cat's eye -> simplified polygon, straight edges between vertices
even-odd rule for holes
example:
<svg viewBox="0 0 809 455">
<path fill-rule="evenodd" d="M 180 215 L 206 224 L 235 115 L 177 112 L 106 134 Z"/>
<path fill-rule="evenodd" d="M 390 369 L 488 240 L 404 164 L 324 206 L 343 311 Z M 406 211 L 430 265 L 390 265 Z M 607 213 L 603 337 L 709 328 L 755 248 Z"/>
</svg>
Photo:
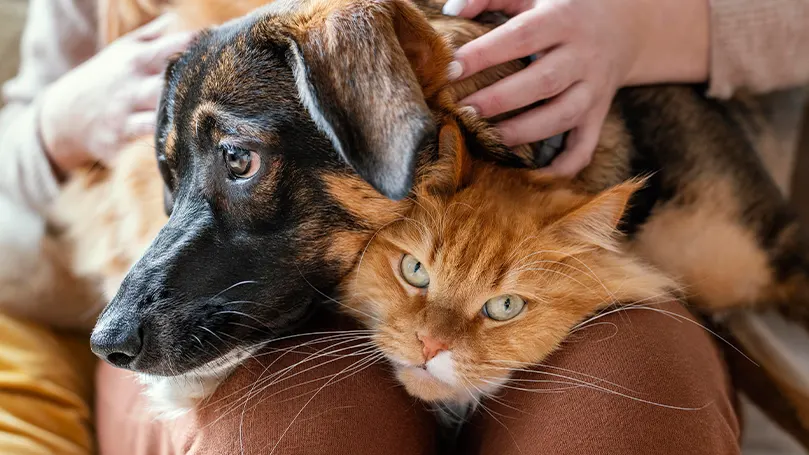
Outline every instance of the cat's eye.
<svg viewBox="0 0 809 455">
<path fill-rule="evenodd" d="M 243 179 L 248 179 L 258 172 L 261 163 L 260 156 L 257 152 L 233 146 L 223 146 L 223 157 L 228 169 L 229 174 L 234 178 Z"/>
<path fill-rule="evenodd" d="M 490 299 L 484 305 L 482 309 L 483 315 L 491 319 L 498 321 L 506 321 L 512 319 L 521 313 L 525 305 L 524 300 L 519 296 L 511 294 L 507 294 Z"/>
<path fill-rule="evenodd" d="M 400 263 L 400 272 L 405 281 L 411 285 L 418 288 L 424 288 L 428 286 L 430 281 L 430 278 L 427 270 L 420 261 L 410 254 L 404 254 Z"/>
</svg>

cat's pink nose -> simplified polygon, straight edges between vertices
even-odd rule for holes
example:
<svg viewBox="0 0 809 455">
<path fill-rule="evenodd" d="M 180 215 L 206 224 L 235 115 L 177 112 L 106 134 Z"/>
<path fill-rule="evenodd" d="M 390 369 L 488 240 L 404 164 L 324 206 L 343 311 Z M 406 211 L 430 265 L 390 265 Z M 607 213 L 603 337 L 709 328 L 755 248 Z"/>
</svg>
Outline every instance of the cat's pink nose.
<svg viewBox="0 0 809 455">
<path fill-rule="evenodd" d="M 447 344 L 433 337 L 428 335 L 418 334 L 417 336 L 419 340 L 423 343 L 423 354 L 425 358 L 425 362 L 427 362 L 434 358 L 437 354 L 448 349 Z"/>
</svg>

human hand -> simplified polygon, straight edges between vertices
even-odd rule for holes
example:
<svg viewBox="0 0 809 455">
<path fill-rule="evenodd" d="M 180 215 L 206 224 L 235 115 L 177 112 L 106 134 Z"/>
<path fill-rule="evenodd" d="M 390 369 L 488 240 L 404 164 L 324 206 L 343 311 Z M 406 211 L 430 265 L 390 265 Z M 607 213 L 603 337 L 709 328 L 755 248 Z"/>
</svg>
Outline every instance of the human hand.
<svg viewBox="0 0 809 455">
<path fill-rule="evenodd" d="M 614 94 L 621 86 L 660 82 L 686 82 L 706 80 L 708 71 L 709 17 L 707 0 L 662 0 L 655 2 L 640 0 L 451 0 L 444 5 L 444 13 L 471 18 L 486 10 L 502 11 L 513 17 L 503 25 L 460 48 L 449 70 L 451 80 L 465 78 L 485 69 L 507 61 L 534 55 L 539 57 L 526 68 L 461 100 L 485 118 L 530 105 L 541 100 L 549 100 L 545 104 L 497 124 L 505 144 L 511 146 L 542 140 L 569 131 L 564 152 L 554 159 L 547 170 L 552 173 L 573 176 L 590 162 Z"/>
<path fill-rule="evenodd" d="M 193 36 L 191 32 L 167 33 L 175 18 L 170 15 L 164 15 L 112 43 L 93 57 L 63 76 L 50 86 L 44 94 L 39 118 L 41 135 L 45 149 L 58 171 L 68 172 L 86 163 L 98 161 L 109 163 L 127 141 L 154 133 L 156 118 L 156 109 L 163 85 L 162 75 L 169 57 L 185 49 Z"/>
</svg>

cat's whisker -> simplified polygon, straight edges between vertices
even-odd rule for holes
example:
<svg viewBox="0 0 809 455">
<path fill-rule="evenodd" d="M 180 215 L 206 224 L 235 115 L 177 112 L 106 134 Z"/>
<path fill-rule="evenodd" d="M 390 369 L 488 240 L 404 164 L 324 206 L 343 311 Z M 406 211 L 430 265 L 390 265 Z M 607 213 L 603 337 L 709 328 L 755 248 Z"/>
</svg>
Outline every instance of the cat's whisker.
<svg viewBox="0 0 809 455">
<path fill-rule="evenodd" d="M 528 258 L 538 254 L 558 254 L 578 262 L 589 272 L 588 274 L 596 280 L 614 301 L 615 297 L 600 278 L 591 267 L 579 258 L 574 255 L 565 252 L 552 250 L 542 250 L 528 255 L 521 259 L 518 263 Z M 565 264 L 566 265 L 580 271 L 580 269 L 576 268 L 569 264 Z M 563 262 L 555 261 L 560 264 L 564 264 Z M 582 271 L 580 272 L 584 273 L 586 272 Z"/>
<path fill-rule="evenodd" d="M 699 407 L 688 407 L 672 405 L 667 404 L 644 399 L 636 397 L 603 387 L 587 383 L 581 383 L 580 387 L 611 394 L 634 401 L 659 407 L 669 409 L 683 411 L 699 411 L 705 409 L 713 403 L 713 401 Z M 503 386 L 515 390 L 534 393 L 542 393 L 539 389 L 524 388 L 507 385 Z"/>
<path fill-rule="evenodd" d="M 506 367 L 495 367 L 497 368 L 507 370 L 513 372 L 518 372 L 542 375 L 572 381 L 579 384 L 600 387 L 604 387 L 597 384 L 588 382 L 582 379 L 557 373 L 555 373 L 533 369 L 529 369 Z M 628 392 L 638 394 L 641 392 L 601 379 L 602 378 L 588 377 L 591 379 L 606 383 L 622 389 Z M 580 374 L 577 372 L 571 372 L 575 374 Z M 581 375 L 586 377 L 585 375 Z"/>
<path fill-rule="evenodd" d="M 579 280 L 563 272 L 551 269 L 545 268 L 530 268 L 525 271 L 540 271 L 560 275 L 572 281 L 573 282 L 579 284 L 583 288 L 587 290 L 592 290 L 594 286 L 589 286 L 583 283 Z M 615 303 L 614 297 L 610 292 L 609 295 L 613 297 L 612 303 Z M 604 298 L 601 300 L 605 302 Z"/>
<path fill-rule="evenodd" d="M 255 344 L 250 348 L 257 351 L 265 349 L 267 345 L 273 342 L 281 341 L 303 336 L 324 335 L 328 335 L 301 343 L 287 348 L 280 348 L 274 349 L 274 352 L 267 352 L 260 354 L 254 354 L 250 357 L 257 360 L 261 357 L 279 352 L 283 354 L 277 357 L 274 361 L 267 365 L 259 376 L 258 382 L 274 364 L 282 359 L 287 354 L 305 346 L 338 340 L 358 341 L 362 339 L 368 339 L 368 336 L 362 334 L 369 332 L 364 330 L 351 331 L 339 331 L 311 332 L 280 337 Z M 254 384 L 242 388 L 222 397 L 223 400 L 243 391 L 254 387 Z M 332 344 L 327 347 L 333 347 L 336 346 Z M 312 354 L 309 352 L 302 352 L 306 354 Z"/>
<path fill-rule="evenodd" d="M 416 198 L 411 196 L 406 199 L 410 201 L 415 205 L 418 206 L 422 211 L 424 213 L 430 217 L 433 225 L 438 225 L 438 221 L 435 214 L 433 210 L 429 210 L 425 207 L 423 203 Z M 429 198 L 424 199 L 429 201 Z"/>
<path fill-rule="evenodd" d="M 609 336 L 597 341 L 605 341 L 610 339 L 617 335 L 619 331 L 618 325 L 612 322 L 604 322 L 594 322 L 569 331 L 569 336 L 589 328 L 594 328 L 600 326 L 610 326 L 614 329 L 613 333 Z M 569 337 L 562 341 L 563 344 L 569 344 L 567 343 L 574 340 Z"/>
<path fill-rule="evenodd" d="M 573 377 L 550 372 L 503 367 L 503 369 L 511 371 L 517 371 L 545 375 L 570 381 L 583 387 L 612 394 L 643 403 L 670 409 L 686 411 L 696 411 L 707 408 L 711 403 L 699 407 L 686 407 L 666 404 L 640 398 L 602 386 Z M 523 382 L 536 382 L 545 380 L 537 380 L 523 379 Z M 632 393 L 640 394 L 640 392 L 622 387 Z M 528 392 L 536 391 L 536 389 L 523 389 Z M 520 389 L 513 386 L 509 388 Z"/>
<path fill-rule="evenodd" d="M 508 427 L 493 414 L 497 414 L 504 418 L 509 418 L 488 408 L 484 405 L 480 399 L 474 397 L 474 395 L 467 388 L 467 392 L 474 398 L 478 405 L 482 409 L 494 420 L 504 428 L 509 435 L 518 451 L 521 453 L 523 453 L 516 439 L 513 435 Z M 480 393 L 485 396 L 486 394 L 476 386 L 463 375 L 459 375 L 462 379 L 473 387 Z"/>
<path fill-rule="evenodd" d="M 287 427 L 281 434 L 278 440 L 271 451 L 269 455 L 273 455 L 286 434 L 295 422 L 305 409 L 314 399 L 319 393 L 321 391 L 331 383 L 331 379 L 327 382 L 313 394 L 311 398 L 305 403 L 299 412 L 295 415 L 290 423 Z M 354 366 L 356 363 L 342 370 L 338 375 Z"/>
<path fill-rule="evenodd" d="M 205 428 L 215 425 L 219 421 L 229 415 L 239 407 L 243 405 L 246 406 L 247 403 L 252 396 L 243 396 L 243 397 L 235 401 L 226 408 L 228 409 L 221 408 L 216 410 L 218 417 L 208 424 Z M 228 398 L 238 393 L 240 391 L 235 391 L 213 402 L 208 402 L 204 405 L 207 407 L 212 406 L 219 402 L 224 401 Z M 245 387 L 239 390 L 244 390 L 255 386 L 255 384 Z M 259 375 L 259 379 L 267 371 L 266 369 Z"/>
<path fill-rule="evenodd" d="M 382 230 L 394 223 L 405 220 L 408 217 L 399 217 L 389 222 L 384 224 L 375 231 L 366 243 L 362 251 L 358 260 L 358 264 L 354 273 L 355 277 L 355 282 L 357 278 L 358 279 L 362 264 L 366 253 L 371 244 L 379 234 Z"/>
<path fill-rule="evenodd" d="M 531 236 L 527 236 L 522 239 L 516 246 L 510 254 L 508 258 L 508 262 L 511 262 L 514 258 L 515 255 L 519 252 L 522 245 L 528 241 L 533 240 L 540 237 L 537 235 L 533 235 Z M 530 257 L 538 254 L 542 254 L 542 251 L 538 252 L 532 253 L 526 256 L 515 262 L 519 264 L 523 260 L 528 257 Z"/>
<path fill-rule="evenodd" d="M 497 397 L 494 393 L 487 393 L 485 392 L 470 381 L 468 381 L 481 395 L 484 399 L 493 401 L 501 406 L 505 407 L 526 415 L 533 415 L 526 411 L 518 408 L 508 403 L 502 399 Z M 481 377 L 480 380 L 485 383 L 491 385 L 495 386 L 499 386 L 502 382 L 493 382 L 492 380 L 496 381 L 500 378 L 493 378 Z M 512 417 L 503 415 L 504 418 L 510 418 Z"/>
<path fill-rule="evenodd" d="M 607 287 L 602 279 L 584 262 L 572 255 L 566 255 L 571 259 L 575 260 L 582 264 L 586 269 L 586 271 L 572 265 L 560 261 L 550 260 L 541 260 L 532 262 L 524 265 L 510 272 L 508 276 L 530 270 L 545 270 L 543 269 L 536 269 L 530 268 L 531 266 L 544 263 L 558 265 L 569 268 L 592 278 L 605 292 L 613 303 L 617 300 L 613 292 Z"/>
<path fill-rule="evenodd" d="M 381 320 L 369 314 L 367 314 L 348 305 L 326 294 L 320 290 L 309 281 L 300 269 L 296 263 L 296 268 L 303 279 L 310 287 L 323 297 L 329 301 L 337 304 L 348 309 L 362 314 L 369 318 L 381 323 Z"/>
<path fill-rule="evenodd" d="M 245 395 L 249 399 L 250 395 L 254 394 L 256 390 L 268 385 L 272 385 L 298 375 L 329 364 L 344 358 L 359 355 L 354 352 L 347 355 L 334 356 L 339 352 L 363 348 L 373 344 L 365 343 L 360 345 L 354 344 L 343 348 L 333 349 L 346 343 L 350 343 L 354 340 L 348 340 L 339 342 L 315 352 L 290 366 L 281 369 L 265 377 L 264 375 L 272 365 L 280 359 L 283 355 L 273 361 L 262 373 L 259 378 L 252 385 L 251 390 Z M 294 374 L 287 376 L 287 374 L 306 363 L 315 361 L 326 356 L 331 356 L 332 358 L 326 361 L 307 368 Z"/>
<path fill-rule="evenodd" d="M 307 359 L 304 363 L 313 361 L 325 357 L 331 357 L 330 359 L 289 375 L 285 374 L 292 372 L 295 368 L 289 368 L 282 374 L 270 381 L 270 386 L 282 382 L 287 381 L 295 377 L 315 369 L 320 368 L 330 363 L 336 362 L 351 357 L 356 357 L 366 355 L 373 352 L 376 349 L 373 343 L 365 343 L 360 345 L 353 345 L 343 349 L 346 350 L 353 348 L 363 348 L 363 350 L 352 352 L 348 354 L 344 354 L 339 356 L 334 355 L 336 351 L 332 351 L 327 353 L 322 353 L 310 359 Z M 301 365 L 303 363 L 300 363 L 295 366 Z"/>
<path fill-rule="evenodd" d="M 241 406 L 245 406 L 254 398 L 261 395 L 265 390 L 282 381 L 275 381 L 273 376 L 272 376 L 257 380 L 250 386 L 244 387 L 251 389 L 224 409 L 216 410 L 223 415 L 228 415 L 237 408 Z M 352 356 L 348 355 L 340 358 L 347 358 Z M 229 395 L 229 396 L 233 396 L 235 392 Z M 306 370 L 311 370 L 315 368 L 310 368 Z M 276 372 L 277 373 L 281 373 L 284 371 Z M 267 371 L 265 370 L 262 375 Z M 294 385 L 290 387 L 294 388 Z"/>
<path fill-rule="evenodd" d="M 333 378 L 335 374 L 328 375 L 319 377 L 301 382 L 295 383 L 282 389 L 265 396 L 257 403 L 255 403 L 251 409 L 254 408 L 263 401 L 282 394 L 291 390 L 322 381 L 325 379 Z M 364 353 L 364 358 L 358 360 L 368 360 L 369 366 L 380 359 L 380 354 L 372 351 Z M 241 401 L 246 402 L 255 397 L 262 394 L 267 389 L 277 384 L 277 383 L 266 384 L 253 395 L 245 397 Z M 305 392 L 300 394 L 288 397 L 278 402 L 278 404 L 293 400 L 305 395 Z M 349 375 L 331 383 L 334 384 L 351 376 Z M 347 371 L 343 371 L 343 373 L 347 373 Z"/>
<path fill-rule="evenodd" d="M 636 391 L 621 385 L 602 378 L 585 373 L 557 366 L 540 363 L 523 362 L 503 360 L 504 361 L 493 360 L 489 362 L 497 363 L 520 364 L 534 368 L 535 369 L 522 369 L 516 370 L 512 369 L 512 371 L 519 371 L 528 373 L 533 372 L 542 373 L 534 370 L 537 368 L 546 368 L 573 374 L 614 386 L 633 393 L 637 393 Z"/>
<path fill-rule="evenodd" d="M 546 384 L 567 385 L 569 387 L 532 389 L 532 391 L 539 393 L 563 393 L 570 390 L 583 387 L 582 385 L 560 380 L 526 380 L 512 379 L 508 382 L 504 384 L 497 382 L 493 382 L 488 380 L 482 379 L 485 383 L 501 387 L 505 389 L 523 390 L 511 384 L 517 382 L 541 383 Z"/>
<path fill-rule="evenodd" d="M 653 311 L 661 314 L 668 315 L 681 321 L 689 323 L 697 326 L 704 330 L 718 339 L 734 350 L 756 366 L 760 365 L 757 363 L 729 341 L 714 331 L 702 324 L 686 316 L 670 311 L 659 308 L 655 308 L 642 305 L 636 306 L 629 306 L 624 309 L 629 310 L 642 310 Z"/>
</svg>

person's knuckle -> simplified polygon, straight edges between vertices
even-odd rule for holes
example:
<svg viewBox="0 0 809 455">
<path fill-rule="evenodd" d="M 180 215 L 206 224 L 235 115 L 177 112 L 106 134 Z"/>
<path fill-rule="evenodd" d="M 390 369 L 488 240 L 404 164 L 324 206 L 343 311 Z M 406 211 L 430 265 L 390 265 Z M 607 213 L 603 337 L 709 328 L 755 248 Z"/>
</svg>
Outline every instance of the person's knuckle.
<svg viewBox="0 0 809 455">
<path fill-rule="evenodd" d="M 519 16 L 510 20 L 507 24 L 509 28 L 509 33 L 513 46 L 519 50 L 519 51 L 528 53 L 532 52 L 532 47 L 535 41 L 534 37 L 538 28 L 537 19 L 527 19 L 521 16 Z"/>
<path fill-rule="evenodd" d="M 582 111 L 576 103 L 572 102 L 568 102 L 563 104 L 560 108 L 559 119 L 560 123 L 565 126 L 569 126 L 577 124 L 582 115 Z"/>
<path fill-rule="evenodd" d="M 503 95 L 499 93 L 492 93 L 488 98 L 487 102 L 481 106 L 482 111 L 481 113 L 485 116 L 493 115 L 499 113 L 506 111 L 506 101 Z"/>
<path fill-rule="evenodd" d="M 586 149 L 582 148 L 577 151 L 575 158 L 576 171 L 580 170 L 590 164 L 592 160 L 592 152 Z"/>
<path fill-rule="evenodd" d="M 568 37 L 571 36 L 575 33 L 580 22 L 580 16 L 575 12 L 575 7 L 570 1 L 557 3 L 547 15 L 548 23 L 550 27 L 551 23 L 553 27 L 559 35 Z"/>
<path fill-rule="evenodd" d="M 489 48 L 477 47 L 472 50 L 470 57 L 465 62 L 470 68 L 468 69 L 473 72 L 477 72 L 484 68 L 487 68 L 491 66 L 491 59 L 488 55 Z M 470 71 L 464 71 L 467 73 Z"/>
<path fill-rule="evenodd" d="M 563 87 L 562 88 L 561 76 L 558 69 L 554 67 L 550 67 L 539 72 L 536 77 L 536 82 L 540 91 L 540 95 L 549 96 L 557 94 L 561 92 Z"/>
</svg>

